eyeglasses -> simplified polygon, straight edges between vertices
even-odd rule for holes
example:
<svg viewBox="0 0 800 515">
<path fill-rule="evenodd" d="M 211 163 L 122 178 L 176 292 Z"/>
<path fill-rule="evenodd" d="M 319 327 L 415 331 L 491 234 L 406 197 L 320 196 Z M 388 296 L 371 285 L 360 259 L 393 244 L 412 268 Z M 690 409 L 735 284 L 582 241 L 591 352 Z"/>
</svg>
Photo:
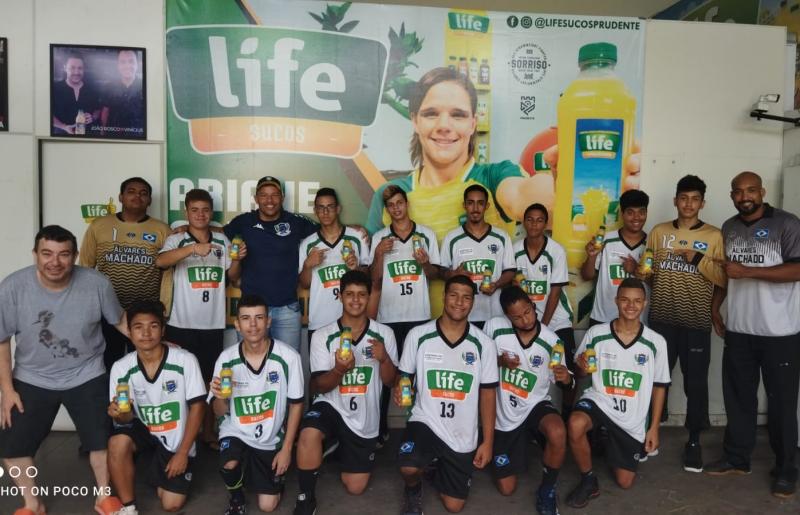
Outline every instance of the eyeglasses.
<svg viewBox="0 0 800 515">
<path fill-rule="evenodd" d="M 328 213 L 333 212 L 337 209 L 338 205 L 336 204 L 332 204 L 328 205 L 324 205 L 314 206 L 314 211 L 320 213 Z"/>
</svg>

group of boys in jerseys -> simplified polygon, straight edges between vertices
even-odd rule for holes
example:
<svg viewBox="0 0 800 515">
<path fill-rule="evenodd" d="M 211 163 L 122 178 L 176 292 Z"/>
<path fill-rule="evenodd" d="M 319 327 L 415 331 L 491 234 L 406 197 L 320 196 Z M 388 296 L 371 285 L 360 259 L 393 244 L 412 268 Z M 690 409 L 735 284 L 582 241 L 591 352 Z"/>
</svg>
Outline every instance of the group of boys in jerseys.
<svg viewBox="0 0 800 515">
<path fill-rule="evenodd" d="M 563 344 L 559 336 L 538 318 L 535 300 L 518 284 L 505 285 L 496 296 L 503 314 L 487 320 L 482 330 L 469 321 L 480 292 L 469 273 L 446 273 L 443 312 L 438 319 L 401 329 L 407 336 L 396 343 L 397 328 L 374 321 L 367 315 L 379 308 L 371 289 L 388 278 L 351 268 L 339 280 L 340 318 L 313 331 L 310 346 L 310 407 L 303 416 L 303 373 L 299 353 L 269 335 L 270 318 L 264 300 L 249 294 L 240 299 L 235 325 L 243 341 L 221 352 L 207 393 L 196 358 L 189 352 L 162 343 L 165 324 L 163 306 L 157 302 L 136 303 L 127 311 L 131 339 L 137 349 L 112 366 L 109 413 L 115 424 L 109 446 L 112 482 L 123 504 L 134 512 L 134 453 L 153 450 L 151 473 L 164 509 L 174 511 L 183 507 L 191 480 L 191 463 L 206 404 L 219 419 L 220 473 L 230 494 L 228 514 L 246 513 L 244 489 L 257 495 L 259 509 L 272 512 L 278 505 L 295 443 L 299 488 L 295 514 L 314 514 L 317 506 L 315 488 L 325 446 L 338 442 L 342 483 L 349 494 L 361 494 L 367 487 L 381 430 L 381 398 L 393 387 L 394 402 L 402 406 L 401 375 L 412 379 L 414 400 L 399 450 L 398 462 L 405 485 L 402 513 L 422 513 L 422 476 L 435 463 L 434 485 L 447 511 L 457 512 L 464 508 L 474 470 L 490 466 L 498 490 L 505 496 L 514 492 L 519 474 L 527 470 L 527 441 L 535 437 L 544 445 L 542 482 L 536 493 L 536 510 L 542 514 L 558 513 L 556 483 L 569 444 L 582 477 L 566 500 L 571 506 L 582 507 L 599 494 L 587 433 L 602 426 L 608 434 L 607 456 L 620 487 L 631 487 L 640 456 L 658 448 L 658 426 L 669 378 L 665 341 L 639 321 L 648 300 L 643 282 L 634 278 L 624 279 L 612 296 L 619 315 L 609 323 L 594 324 L 574 353 L 573 362 L 553 360 L 554 348 Z M 590 384 L 565 422 L 549 398 L 553 382 L 570 391 L 574 385 L 573 375 L 590 376 Z M 425 228 L 412 222 L 403 239 L 390 226 L 384 238 L 376 238 L 370 262 L 380 264 L 393 247 L 383 241 L 409 241 L 412 234 L 427 234 Z M 411 259 L 418 259 L 423 277 L 430 271 L 429 252 L 438 261 L 438 251 L 428 238 L 420 248 L 409 245 Z M 526 228 L 545 227 L 547 211 L 535 204 L 526 213 Z M 127 383 L 133 410 L 120 412 L 115 392 L 118 383 Z M 403 199 L 405 205 L 394 211 L 399 233 L 407 219 L 407 199 L 390 194 L 386 206 Z M 232 370 L 230 395 L 221 390 L 221 370 Z M 352 340 L 350 353 L 340 351 L 341 333 L 349 329 Z M 551 320 L 555 309 L 543 309 Z"/>
</svg>

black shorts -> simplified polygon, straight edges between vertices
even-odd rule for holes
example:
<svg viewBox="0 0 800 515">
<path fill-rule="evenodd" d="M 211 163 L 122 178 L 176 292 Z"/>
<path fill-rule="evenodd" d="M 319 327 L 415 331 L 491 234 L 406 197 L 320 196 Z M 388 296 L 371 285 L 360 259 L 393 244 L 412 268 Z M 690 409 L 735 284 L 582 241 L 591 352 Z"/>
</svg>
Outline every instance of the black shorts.
<svg viewBox="0 0 800 515">
<path fill-rule="evenodd" d="M 214 366 L 218 357 L 223 349 L 224 329 L 211 329 L 207 330 L 178 328 L 167 324 L 165 334 L 165 340 L 178 345 L 184 349 L 190 352 L 197 358 L 201 371 L 202 376 L 205 382 L 209 383 L 213 376 Z"/>
<path fill-rule="evenodd" d="M 374 467 L 375 451 L 378 438 L 364 438 L 356 434 L 348 427 L 339 413 L 328 402 L 314 402 L 301 420 L 300 431 L 306 428 L 314 428 L 323 433 L 325 439 L 330 443 L 335 441 L 339 443 L 336 455 L 340 463 L 342 472 L 349 473 L 370 473 Z"/>
<path fill-rule="evenodd" d="M 436 459 L 436 470 L 433 481 L 435 488 L 442 494 L 462 500 L 468 497 L 471 484 L 471 477 L 474 470 L 473 462 L 475 451 L 464 453 L 459 453 L 453 450 L 431 430 L 428 426 L 421 422 L 408 422 L 400 446 L 398 454 L 398 463 L 400 467 L 411 467 L 419 469 L 423 469 Z"/>
<path fill-rule="evenodd" d="M 612 467 L 635 472 L 639 463 L 639 458 L 644 454 L 644 444 L 631 436 L 610 419 L 591 399 L 580 399 L 574 406 L 573 411 L 585 412 L 591 418 L 593 429 L 605 427 L 608 434 L 608 443 L 606 449 L 606 456 L 608 464 Z"/>
<path fill-rule="evenodd" d="M 147 471 L 147 483 L 152 486 L 181 495 L 187 495 L 192 481 L 192 467 L 194 459 L 190 456 L 185 473 L 168 479 L 164 469 L 174 454 L 165 448 L 161 443 L 137 417 L 129 424 L 121 425 L 115 424 L 111 432 L 112 436 L 121 435 L 127 435 L 133 442 L 135 447 L 136 463 Z"/>
<path fill-rule="evenodd" d="M 527 444 L 531 435 L 544 447 L 546 443 L 544 436 L 539 429 L 540 422 L 547 414 L 555 414 L 560 418 L 560 414 L 549 400 L 539 402 L 524 421 L 516 429 L 507 432 L 495 430 L 494 434 L 493 455 L 491 470 L 493 477 L 497 479 L 517 475 L 526 471 L 528 466 L 528 459 Z"/>
<path fill-rule="evenodd" d="M 278 450 L 264 450 L 251 447 L 238 438 L 234 437 L 226 437 L 219 440 L 220 451 L 220 462 L 221 466 L 232 460 L 238 461 L 243 470 L 244 482 L 247 490 L 258 494 L 277 495 L 283 492 L 284 475 L 276 476 L 272 467 L 273 462 Z"/>
<path fill-rule="evenodd" d="M 50 431 L 61 404 L 65 406 L 77 430 L 82 447 L 88 452 L 106 450 L 110 426 L 110 420 L 107 415 L 108 400 L 108 375 L 104 374 L 68 390 L 51 390 L 39 387 L 13 379 L 13 385 L 20 397 L 25 411 L 21 414 L 15 407 L 11 411 L 11 427 L 0 431 L 0 456 L 6 458 L 33 457 Z"/>
</svg>

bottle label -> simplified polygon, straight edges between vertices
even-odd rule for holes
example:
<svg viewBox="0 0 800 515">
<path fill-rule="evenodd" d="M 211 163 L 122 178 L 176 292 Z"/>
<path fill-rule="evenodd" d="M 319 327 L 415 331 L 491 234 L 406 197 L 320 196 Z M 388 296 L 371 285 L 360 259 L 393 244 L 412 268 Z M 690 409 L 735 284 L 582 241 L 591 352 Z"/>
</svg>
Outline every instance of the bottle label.
<svg viewBox="0 0 800 515">
<path fill-rule="evenodd" d="M 578 119 L 576 123 L 576 139 L 573 196 L 573 224 L 574 226 L 576 213 L 582 213 L 582 228 L 591 234 L 595 234 L 601 225 L 605 225 L 605 220 L 611 201 L 617 198 L 620 191 L 622 172 L 624 121 L 620 119 Z"/>
</svg>

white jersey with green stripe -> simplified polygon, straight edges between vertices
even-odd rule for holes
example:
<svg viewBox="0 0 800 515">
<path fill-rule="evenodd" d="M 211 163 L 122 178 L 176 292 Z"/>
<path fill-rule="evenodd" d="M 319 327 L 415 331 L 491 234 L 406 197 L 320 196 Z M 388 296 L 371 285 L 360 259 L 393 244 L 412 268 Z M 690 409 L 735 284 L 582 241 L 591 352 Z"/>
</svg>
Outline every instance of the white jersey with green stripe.
<svg viewBox="0 0 800 515">
<path fill-rule="evenodd" d="M 511 353 L 519 358 L 519 366 L 514 369 L 499 367 L 500 386 L 497 391 L 497 412 L 495 428 L 506 432 L 514 430 L 523 423 L 536 405 L 540 402 L 550 400 L 549 389 L 554 380 L 552 372 L 549 366 L 552 348 L 560 340 L 556 334 L 538 321 L 535 336 L 529 341 L 523 343 L 507 318 L 503 316 L 490 319 L 484 327 L 484 332 L 495 341 L 498 356 L 504 353 Z"/>
<path fill-rule="evenodd" d="M 302 272 L 303 265 L 311 250 L 318 248 L 327 251 L 323 261 L 313 269 L 309 294 L 308 330 L 316 330 L 337 320 L 342 315 L 342 306 L 339 296 L 339 287 L 340 279 L 348 270 L 342 255 L 342 249 L 345 242 L 349 242 L 359 265 L 368 266 L 369 254 L 369 247 L 358 230 L 344 226 L 339 238 L 332 244 L 326 242 L 319 231 L 305 238 L 299 246 L 299 272 Z"/>
<path fill-rule="evenodd" d="M 372 357 L 371 344 L 370 340 L 374 339 L 383 343 L 388 357 L 396 367 L 398 361 L 397 348 L 393 331 L 387 326 L 370 319 L 367 328 L 358 339 L 352 339 L 351 350 L 355 359 L 355 366 L 343 376 L 339 385 L 330 391 L 317 396 L 314 400 L 328 403 L 339 413 L 350 430 L 362 438 L 374 438 L 378 436 L 379 430 L 380 399 L 384 385 L 380 377 L 380 363 Z M 335 367 L 335 353 L 339 348 L 342 331 L 341 319 L 314 332 L 310 345 L 310 368 L 312 376 L 330 371 Z"/>
<path fill-rule="evenodd" d="M 618 286 L 625 278 L 633 276 L 624 270 L 623 265 L 624 259 L 631 255 L 638 263 L 646 247 L 647 236 L 643 233 L 642 239 L 633 246 L 629 246 L 616 229 L 607 233 L 600 253 L 595 262 L 595 268 L 597 275 L 593 307 L 590 315 L 591 319 L 601 322 L 609 322 L 620 316 L 615 301 Z M 646 321 L 646 310 L 644 310 L 641 317 L 642 322 Z"/>
<path fill-rule="evenodd" d="M 292 348 L 280 340 L 273 340 L 272 345 L 259 368 L 255 369 L 248 363 L 242 351 L 243 342 L 224 350 L 217 359 L 214 369 L 214 376 L 219 378 L 222 368 L 230 368 L 232 372 L 232 393 L 229 399 L 229 411 L 222 420 L 219 429 L 219 438 L 236 437 L 250 447 L 263 450 L 273 450 L 281 448 L 284 436 L 284 424 L 290 403 L 303 403 L 304 387 L 303 372 L 300 355 Z M 210 393 L 208 400 L 214 399 Z"/>
<path fill-rule="evenodd" d="M 494 341 L 472 324 L 467 324 L 463 335 L 456 342 L 449 342 L 440 329 L 438 319 L 411 329 L 405 341 L 400 366 L 401 373 L 415 376 L 416 395 L 409 420 L 423 423 L 454 451 L 461 453 L 472 452 L 477 448 L 480 388 L 497 388 L 498 380 L 497 353 Z"/>
<path fill-rule="evenodd" d="M 591 374 L 591 385 L 583 394 L 581 398 L 591 400 L 615 423 L 632 437 L 641 442 L 645 440 L 645 428 L 650 405 L 653 386 L 668 386 L 670 382 L 666 342 L 662 336 L 642 324 L 637 338 L 627 346 L 620 340 L 609 323 L 595 325 L 588 329 L 576 353 L 576 359 L 590 347 L 596 351 L 597 371 Z"/>
<path fill-rule="evenodd" d="M 526 281 L 522 286 L 536 307 L 538 318 L 542 318 L 553 286 L 561 286 L 559 301 L 550 321 L 547 325 L 551 330 L 555 331 L 572 326 L 572 320 L 573 312 L 565 289 L 569 283 L 568 268 L 565 250 L 561 245 L 550 238 L 545 237 L 545 244 L 537 256 L 529 256 L 524 238 L 514 243 L 513 248 L 516 270 L 522 271 Z"/>
<path fill-rule="evenodd" d="M 211 232 L 211 242 L 214 246 L 208 256 L 191 255 L 176 264 L 173 277 L 173 301 L 168 323 L 174 327 L 189 329 L 224 329 L 226 312 L 225 283 L 226 270 L 231 266 L 229 252 L 230 242 L 224 234 Z M 188 232 L 169 235 L 159 253 L 166 252 L 197 243 L 196 239 Z"/>
<path fill-rule="evenodd" d="M 434 231 L 426 226 L 414 224 L 412 231 L 404 241 L 393 230 L 391 226 L 382 229 L 373 235 L 369 261 L 370 265 L 374 260 L 376 247 L 383 239 L 393 237 L 395 239 L 392 249 L 384 254 L 378 320 L 383 323 L 422 321 L 430 319 L 430 303 L 427 277 L 421 264 L 414 257 L 414 237 L 418 238 L 421 245 L 428 255 L 429 261 L 432 265 L 439 265 L 440 261 L 438 243 Z"/>
<path fill-rule="evenodd" d="M 488 295 L 481 292 L 480 287 L 483 277 L 483 270 L 487 268 L 492 272 L 490 281 L 497 282 L 504 271 L 514 270 L 513 247 L 512 240 L 504 230 L 490 225 L 486 234 L 480 238 L 476 238 L 468 232 L 463 225 L 451 231 L 445 236 L 441 246 L 441 266 L 445 268 L 455 270 L 463 264 L 478 289 L 468 320 L 482 322 L 488 320 L 493 317 L 502 315 L 502 311 L 499 301 L 500 289 L 496 290 L 494 294 Z"/>
<path fill-rule="evenodd" d="M 206 390 L 197 359 L 192 353 L 170 344 L 164 344 L 163 358 L 155 377 L 149 379 L 136 351 L 129 353 L 114 363 L 111 370 L 109 395 L 111 400 L 117 395 L 117 384 L 127 383 L 135 415 L 169 452 L 176 452 L 184 437 L 189 409 L 189 403 L 205 401 Z M 196 450 L 193 443 L 189 454 L 194 457 Z"/>
</svg>

